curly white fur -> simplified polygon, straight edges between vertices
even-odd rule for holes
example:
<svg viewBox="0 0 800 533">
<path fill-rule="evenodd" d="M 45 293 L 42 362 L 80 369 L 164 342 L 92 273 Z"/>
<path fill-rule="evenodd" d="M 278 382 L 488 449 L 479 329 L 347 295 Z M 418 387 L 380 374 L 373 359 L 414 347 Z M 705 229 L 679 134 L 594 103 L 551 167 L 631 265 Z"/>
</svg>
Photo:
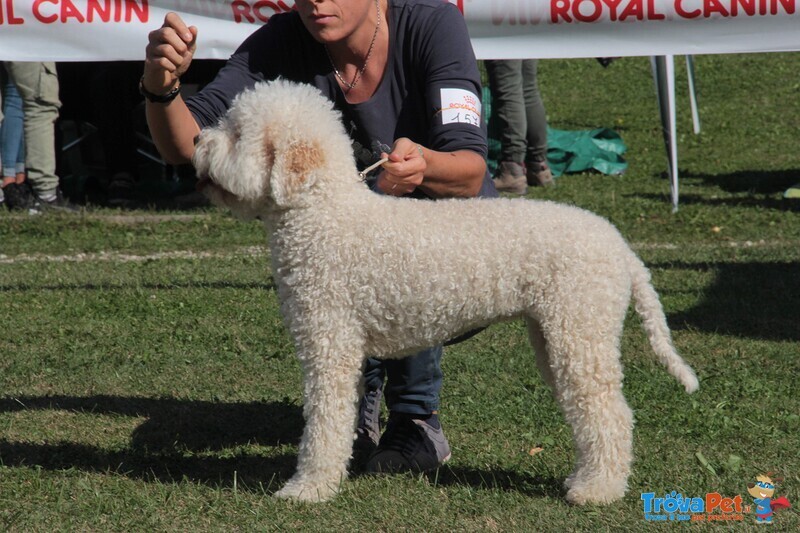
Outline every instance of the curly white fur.
<svg viewBox="0 0 800 533">
<path fill-rule="evenodd" d="M 304 413 L 306 424 L 300 446 L 297 472 L 276 496 L 318 501 L 332 497 L 347 474 L 362 365 L 367 355 L 394 359 L 446 341 L 462 333 L 501 320 L 524 318 L 539 366 L 572 429 L 577 451 L 576 468 L 566 481 L 568 501 L 607 503 L 624 496 L 632 458 L 632 414 L 622 394 L 620 335 L 632 295 L 658 360 L 691 392 L 699 388 L 695 373 L 674 350 L 662 309 L 646 269 L 616 229 L 604 219 L 575 207 L 521 199 L 487 199 L 424 201 L 381 196 L 371 192 L 359 178 L 339 113 L 312 87 L 276 80 L 241 94 L 217 127 L 202 132 L 193 160 L 210 199 L 244 217 L 260 216 L 267 230 L 281 308 L 304 369 Z"/>
</svg>

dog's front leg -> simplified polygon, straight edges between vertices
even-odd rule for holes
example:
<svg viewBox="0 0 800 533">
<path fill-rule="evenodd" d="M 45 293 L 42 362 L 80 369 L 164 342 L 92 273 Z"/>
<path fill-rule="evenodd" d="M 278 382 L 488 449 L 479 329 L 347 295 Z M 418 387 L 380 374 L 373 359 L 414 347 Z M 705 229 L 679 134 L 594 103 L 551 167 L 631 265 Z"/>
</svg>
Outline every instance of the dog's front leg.
<svg viewBox="0 0 800 533">
<path fill-rule="evenodd" d="M 334 348 L 335 342 L 309 351 L 299 350 L 304 372 L 304 412 L 305 426 L 299 449 L 297 471 L 282 489 L 275 494 L 278 498 L 288 498 L 306 501 L 326 501 L 335 495 L 341 482 L 347 475 L 347 468 L 353 445 L 353 435 L 357 415 L 358 387 L 362 374 L 363 354 L 360 350 L 341 346 Z"/>
</svg>

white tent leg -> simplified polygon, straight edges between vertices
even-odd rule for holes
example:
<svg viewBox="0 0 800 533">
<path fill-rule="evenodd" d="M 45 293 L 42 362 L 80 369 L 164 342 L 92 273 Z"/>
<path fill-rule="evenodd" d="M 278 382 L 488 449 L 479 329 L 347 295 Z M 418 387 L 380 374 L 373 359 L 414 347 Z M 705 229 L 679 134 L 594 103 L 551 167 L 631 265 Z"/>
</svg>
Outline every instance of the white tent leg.
<svg viewBox="0 0 800 533">
<path fill-rule="evenodd" d="M 673 213 L 678 211 L 679 195 L 678 160 L 676 124 L 675 89 L 675 81 L 674 56 L 653 56 L 651 60 L 664 137 L 668 158 L 668 169 L 670 178 Z"/>
<path fill-rule="evenodd" d="M 693 56 L 687 54 L 686 59 L 687 73 L 689 88 L 690 103 L 692 115 L 694 132 L 695 134 L 699 134 L 701 130 L 701 124 L 700 120 L 696 94 L 695 75 Z"/>
</svg>

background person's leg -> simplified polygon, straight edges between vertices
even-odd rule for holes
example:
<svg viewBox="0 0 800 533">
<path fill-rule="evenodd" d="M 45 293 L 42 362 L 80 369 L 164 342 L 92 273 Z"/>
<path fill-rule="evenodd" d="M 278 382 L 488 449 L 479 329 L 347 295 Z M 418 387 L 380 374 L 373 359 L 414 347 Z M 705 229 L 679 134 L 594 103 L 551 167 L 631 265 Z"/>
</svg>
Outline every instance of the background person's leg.
<svg viewBox="0 0 800 533">
<path fill-rule="evenodd" d="M 545 107 L 538 86 L 537 73 L 538 59 L 522 60 L 521 73 L 526 119 L 526 146 L 525 161 L 527 181 L 528 185 L 549 185 L 553 183 L 552 175 L 547 164 L 547 121 Z"/>
<path fill-rule="evenodd" d="M 3 186 L 17 181 L 17 174 L 24 171 L 24 117 L 21 98 L 14 83 L 9 80 L 3 85 L 2 116 L 0 127 L 0 159 L 2 163 Z"/>
<path fill-rule="evenodd" d="M 485 62 L 491 91 L 492 111 L 499 124 L 501 149 L 498 168 L 494 178 L 496 188 L 500 191 L 524 195 L 527 191 L 523 162 L 525 157 L 527 144 L 525 136 L 527 130 L 522 81 L 522 60 L 492 60 Z"/>
<path fill-rule="evenodd" d="M 0 99 L 0 163 L 0 168 L 2 175 L 2 185 L 0 197 L 10 210 L 21 210 L 28 209 L 33 203 L 32 195 L 25 181 L 24 115 L 22 108 L 22 99 L 13 81 L 6 74 L 5 67 L 0 67 L 0 89 L 4 97 Z"/>
<path fill-rule="evenodd" d="M 59 181 L 55 173 L 56 164 L 55 131 L 55 124 L 60 106 L 58 80 L 54 62 L 4 62 L 6 69 L 16 85 L 22 98 L 25 117 L 25 125 L 26 165 L 31 186 L 38 197 L 45 200 L 55 196 Z"/>
</svg>

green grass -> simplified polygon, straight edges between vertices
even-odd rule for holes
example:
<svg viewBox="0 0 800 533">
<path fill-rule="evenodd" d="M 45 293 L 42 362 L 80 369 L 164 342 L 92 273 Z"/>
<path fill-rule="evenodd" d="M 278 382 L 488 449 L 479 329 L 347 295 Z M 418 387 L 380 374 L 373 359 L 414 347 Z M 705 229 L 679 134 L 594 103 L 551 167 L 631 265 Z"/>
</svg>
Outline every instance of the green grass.
<svg viewBox="0 0 800 533">
<path fill-rule="evenodd" d="M 149 212 L 124 213 L 100 209 L 81 217 L 0 215 L 0 391 L 0 531 L 299 530 L 634 531 L 661 526 L 644 522 L 640 493 L 677 491 L 694 498 L 713 491 L 751 503 L 745 484 L 769 470 L 785 476 L 776 493 L 800 502 L 800 401 L 796 391 L 800 362 L 800 205 L 781 199 L 782 190 L 800 180 L 800 55 L 770 55 L 696 57 L 703 133 L 692 135 L 684 72 L 678 68 L 681 211 L 672 215 L 667 181 L 661 177 L 666 162 L 648 60 L 623 58 L 604 70 L 594 60 L 542 61 L 540 77 L 551 126 L 562 129 L 616 128 L 629 146 L 629 170 L 624 176 L 574 175 L 559 178 L 556 189 L 531 191 L 530 196 L 577 204 L 611 219 L 651 268 L 679 349 L 701 376 L 701 391 L 689 397 L 655 361 L 634 314 L 630 312 L 623 341 L 626 395 L 635 413 L 635 464 L 627 498 L 608 507 L 566 505 L 561 482 L 570 471 L 573 454 L 570 432 L 535 368 L 521 323 L 501 324 L 446 352 L 442 419 L 454 452 L 452 462 L 433 475 L 350 479 L 334 502 L 320 505 L 291 504 L 268 497 L 292 474 L 302 425 L 299 366 L 280 317 L 259 227 L 214 210 L 171 220 L 151 220 Z M 774 531 L 798 530 L 800 517 L 795 509 L 776 514 Z M 743 524 L 712 526 L 725 529 L 756 529 L 751 513 Z M 699 532 L 713 527 L 694 523 Z"/>
</svg>

